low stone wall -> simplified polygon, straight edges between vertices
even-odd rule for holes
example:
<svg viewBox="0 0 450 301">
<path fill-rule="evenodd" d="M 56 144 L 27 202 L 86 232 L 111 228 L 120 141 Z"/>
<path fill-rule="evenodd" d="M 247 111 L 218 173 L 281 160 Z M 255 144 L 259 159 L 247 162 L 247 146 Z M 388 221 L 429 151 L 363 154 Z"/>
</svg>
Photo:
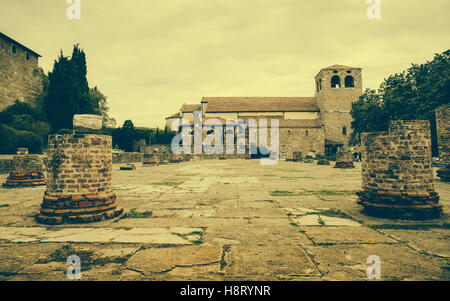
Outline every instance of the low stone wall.
<svg viewBox="0 0 450 301">
<path fill-rule="evenodd" d="M 126 152 L 122 153 L 115 153 L 112 155 L 113 161 L 112 161 L 114 164 L 119 163 L 130 163 L 143 162 L 144 154 L 142 153 L 131 153 Z"/>
</svg>

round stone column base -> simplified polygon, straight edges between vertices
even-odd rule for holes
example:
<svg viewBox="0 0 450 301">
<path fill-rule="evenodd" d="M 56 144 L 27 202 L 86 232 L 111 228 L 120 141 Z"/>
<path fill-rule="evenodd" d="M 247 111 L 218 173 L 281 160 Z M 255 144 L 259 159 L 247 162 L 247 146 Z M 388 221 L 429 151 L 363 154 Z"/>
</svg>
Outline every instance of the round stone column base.
<svg viewBox="0 0 450 301">
<path fill-rule="evenodd" d="M 35 173 L 37 174 L 11 174 L 3 185 L 4 188 L 31 187 L 47 185 L 44 177 L 43 174 L 39 174 Z"/>
<path fill-rule="evenodd" d="M 450 182 L 450 166 L 445 166 L 447 167 L 443 167 L 437 170 L 437 175 L 443 183 L 444 182 Z"/>
<path fill-rule="evenodd" d="M 394 219 L 410 219 L 414 220 L 433 219 L 442 217 L 443 213 L 442 205 L 439 202 L 439 197 L 437 193 L 433 191 L 412 192 L 398 191 L 370 190 L 363 190 L 356 193 L 359 197 L 358 204 L 363 206 L 364 208 L 363 212 L 368 215 L 385 218 Z"/>
<path fill-rule="evenodd" d="M 41 206 L 40 213 L 36 214 L 36 219 L 39 223 L 48 224 L 79 223 L 87 223 L 96 222 L 117 217 L 118 216 L 123 213 L 123 209 L 116 206 L 116 197 L 113 193 L 105 194 L 97 193 L 99 194 L 73 195 L 63 195 L 59 196 L 45 195 Z"/>
<path fill-rule="evenodd" d="M 334 168 L 347 169 L 355 168 L 355 167 L 352 161 L 347 161 L 349 162 L 343 161 L 337 161 L 334 167 Z"/>
</svg>

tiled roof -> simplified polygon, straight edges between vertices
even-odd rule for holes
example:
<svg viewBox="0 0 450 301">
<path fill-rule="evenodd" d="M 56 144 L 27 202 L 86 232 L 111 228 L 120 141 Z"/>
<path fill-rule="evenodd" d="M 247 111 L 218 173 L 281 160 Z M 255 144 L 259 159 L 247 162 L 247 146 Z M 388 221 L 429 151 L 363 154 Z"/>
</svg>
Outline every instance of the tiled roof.
<svg viewBox="0 0 450 301">
<path fill-rule="evenodd" d="M 206 111 L 209 112 L 284 112 L 288 111 L 293 112 L 318 112 L 319 110 L 315 97 L 204 97 L 201 102 L 207 102 L 208 104 Z"/>
<path fill-rule="evenodd" d="M 360 69 L 362 68 L 354 67 L 347 66 L 336 64 L 325 68 L 322 69 Z"/>
<path fill-rule="evenodd" d="M 183 104 L 182 108 L 181 109 L 182 112 L 189 112 L 200 111 L 201 109 L 201 105 L 199 104 Z"/>
<path fill-rule="evenodd" d="M 168 117 L 166 117 L 166 119 L 179 118 L 181 117 L 181 114 L 178 112 Z"/>
</svg>

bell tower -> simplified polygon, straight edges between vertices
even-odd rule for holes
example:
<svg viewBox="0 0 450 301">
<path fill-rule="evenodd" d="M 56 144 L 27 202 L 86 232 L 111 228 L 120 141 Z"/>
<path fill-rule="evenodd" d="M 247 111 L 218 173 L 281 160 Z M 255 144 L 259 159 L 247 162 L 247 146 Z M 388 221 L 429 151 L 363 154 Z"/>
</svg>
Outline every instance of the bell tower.
<svg viewBox="0 0 450 301">
<path fill-rule="evenodd" d="M 321 69 L 315 78 L 315 93 L 320 111 L 320 116 L 325 128 L 325 137 L 326 141 L 325 145 L 327 154 L 331 155 L 336 152 L 336 147 L 348 145 L 348 139 L 351 133 L 351 124 L 352 118 L 350 114 L 352 103 L 358 100 L 362 92 L 362 68 L 344 66 L 342 65 L 335 65 Z"/>
</svg>

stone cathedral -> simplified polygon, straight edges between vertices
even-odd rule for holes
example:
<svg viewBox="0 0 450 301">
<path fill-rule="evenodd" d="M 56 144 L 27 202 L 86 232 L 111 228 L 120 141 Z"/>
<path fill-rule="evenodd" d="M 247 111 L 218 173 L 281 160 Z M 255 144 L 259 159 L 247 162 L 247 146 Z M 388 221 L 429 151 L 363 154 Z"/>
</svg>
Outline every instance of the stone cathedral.
<svg viewBox="0 0 450 301">
<path fill-rule="evenodd" d="M 315 79 L 315 95 L 311 97 L 203 97 L 200 104 L 184 104 L 177 113 L 166 118 L 166 126 L 170 127 L 175 120 L 183 118 L 192 124 L 195 111 L 201 111 L 203 119 L 213 118 L 225 121 L 229 120 L 268 119 L 279 119 L 279 134 L 280 156 L 285 158 L 292 156 L 293 152 L 301 152 L 305 154 L 311 152 L 318 154 L 331 156 L 335 154 L 338 148 L 347 146 L 349 137 L 351 133 L 351 124 L 352 118 L 350 114 L 352 103 L 358 100 L 362 92 L 362 68 L 334 65 L 320 70 Z"/>
</svg>

